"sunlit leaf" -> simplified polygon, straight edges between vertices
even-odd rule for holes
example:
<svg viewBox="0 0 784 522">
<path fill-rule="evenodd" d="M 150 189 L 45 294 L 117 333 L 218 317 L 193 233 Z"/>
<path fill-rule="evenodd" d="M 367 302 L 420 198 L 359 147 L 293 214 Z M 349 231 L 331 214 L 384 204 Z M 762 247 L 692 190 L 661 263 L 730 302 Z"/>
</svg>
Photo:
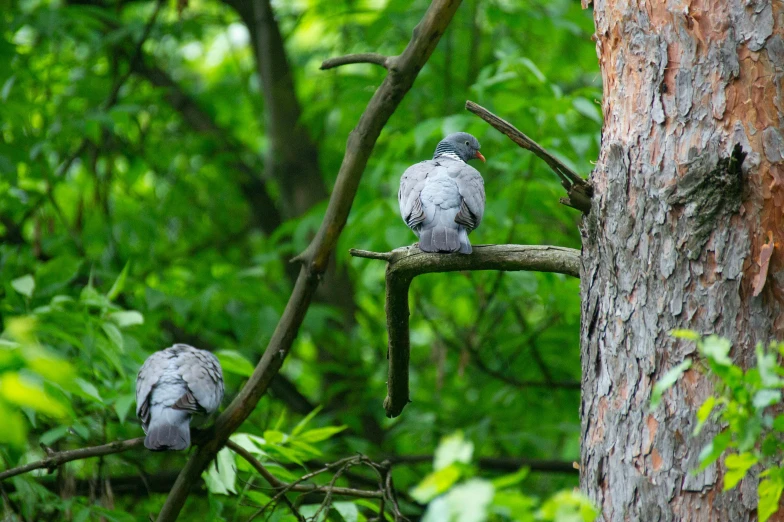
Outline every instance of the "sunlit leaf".
<svg viewBox="0 0 784 522">
<path fill-rule="evenodd" d="M 443 437 L 440 442 L 434 454 L 434 470 L 439 470 L 449 466 L 454 462 L 469 463 L 472 457 L 474 447 L 472 442 L 464 439 L 462 432 L 455 432 L 454 434 Z"/>
<path fill-rule="evenodd" d="M 215 354 L 218 358 L 224 372 L 232 373 L 246 377 L 250 377 L 252 375 L 254 368 L 252 364 L 241 354 L 234 350 L 218 350 Z"/>
<path fill-rule="evenodd" d="M 211 493 L 225 495 L 236 494 L 236 480 L 237 476 L 233 452 L 227 448 L 223 448 L 218 453 L 215 460 L 211 463 L 208 469 L 202 475 L 208 489 Z"/>
<path fill-rule="evenodd" d="M 130 310 L 128 311 L 122 311 L 114 312 L 109 315 L 110 320 L 122 328 L 135 325 L 139 325 L 144 323 L 143 315 L 137 311 Z"/>
<path fill-rule="evenodd" d="M 435 471 L 429 474 L 414 488 L 410 492 L 411 496 L 418 502 L 423 504 L 427 503 L 434 498 L 450 489 L 461 477 L 462 473 L 460 467 L 454 463 L 448 466 Z"/>
<path fill-rule="evenodd" d="M 28 407 L 38 412 L 57 418 L 62 418 L 66 416 L 68 412 L 67 407 L 58 400 L 49 395 L 40 385 L 14 372 L 6 372 L 0 376 L 0 395 L 7 401 L 20 407 Z"/>
<path fill-rule="evenodd" d="M 34 279 L 32 275 L 29 274 L 18 278 L 11 281 L 11 286 L 19 293 L 29 298 L 32 297 L 33 293 L 35 289 L 35 283 Z"/>
<path fill-rule="evenodd" d="M 656 408 L 660 402 L 664 392 L 674 385 L 684 372 L 690 368 L 692 364 L 691 359 L 686 359 L 676 366 L 670 369 L 654 386 L 651 395 L 650 403 L 652 408 Z"/>
<path fill-rule="evenodd" d="M 746 474 L 749 469 L 758 462 L 758 457 L 750 453 L 743 453 L 728 455 L 725 460 L 726 472 L 724 476 L 724 490 L 726 491 L 735 487 Z"/>
</svg>

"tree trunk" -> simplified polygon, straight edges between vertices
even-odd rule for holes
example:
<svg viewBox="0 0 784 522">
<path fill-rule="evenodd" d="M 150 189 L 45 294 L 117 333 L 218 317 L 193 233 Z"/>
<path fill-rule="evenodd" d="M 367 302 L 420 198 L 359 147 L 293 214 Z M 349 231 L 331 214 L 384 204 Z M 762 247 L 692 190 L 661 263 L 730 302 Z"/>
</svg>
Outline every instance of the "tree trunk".
<svg viewBox="0 0 784 522">
<path fill-rule="evenodd" d="M 748 365 L 756 343 L 782 338 L 784 286 L 784 214 L 782 117 L 784 73 L 784 7 L 771 1 L 607 0 L 595 4 L 596 42 L 604 86 L 604 125 L 600 158 L 591 179 L 595 189 L 591 213 L 583 222 L 582 311 L 582 361 L 583 375 L 581 487 L 601 508 L 604 521 L 638 520 L 743 521 L 756 519 L 756 479 L 748 478 L 731 492 L 722 493 L 723 471 L 719 465 L 693 476 L 699 453 L 711 432 L 692 438 L 696 410 L 712 389 L 708 378 L 694 370 L 688 371 L 655 411 L 648 406 L 652 388 L 666 371 L 694 352 L 693 343 L 673 339 L 668 332 L 679 327 L 725 336 L 733 341 L 735 361 Z M 776 244 L 769 266 L 760 266 L 760 252 L 770 236 Z"/>
</svg>

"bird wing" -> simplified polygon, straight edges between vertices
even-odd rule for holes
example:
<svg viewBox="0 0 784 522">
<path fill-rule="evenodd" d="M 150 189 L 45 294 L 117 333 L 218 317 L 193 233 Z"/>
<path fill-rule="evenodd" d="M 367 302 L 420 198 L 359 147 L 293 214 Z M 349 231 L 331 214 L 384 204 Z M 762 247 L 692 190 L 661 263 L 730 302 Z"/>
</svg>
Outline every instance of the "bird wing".
<svg viewBox="0 0 784 522">
<path fill-rule="evenodd" d="M 136 411 L 137 417 L 140 419 L 145 430 L 149 423 L 150 418 L 149 401 L 152 390 L 162 376 L 169 363 L 169 357 L 165 352 L 161 351 L 153 354 L 144 362 L 138 373 L 136 383 L 136 400 L 137 404 Z"/>
<path fill-rule="evenodd" d="M 174 408 L 198 412 L 211 413 L 218 409 L 223 398 L 224 386 L 222 371 L 217 358 L 212 354 L 203 350 L 193 349 L 185 351 L 180 355 L 178 372 L 188 386 L 188 391 L 175 403 Z"/>
<path fill-rule="evenodd" d="M 425 214 L 422 208 L 420 196 L 429 176 L 438 164 L 432 160 L 428 160 L 416 164 L 408 168 L 403 174 L 401 178 L 398 196 L 400 212 L 403 219 L 410 228 L 414 228 L 425 220 Z"/>
<path fill-rule="evenodd" d="M 481 222 L 484 213 L 485 203 L 485 194 L 483 178 L 477 170 L 467 164 L 458 165 L 459 170 L 454 177 L 458 187 L 459 192 L 462 198 L 461 206 L 455 218 L 456 222 L 466 227 L 469 232 L 477 228 Z"/>
</svg>

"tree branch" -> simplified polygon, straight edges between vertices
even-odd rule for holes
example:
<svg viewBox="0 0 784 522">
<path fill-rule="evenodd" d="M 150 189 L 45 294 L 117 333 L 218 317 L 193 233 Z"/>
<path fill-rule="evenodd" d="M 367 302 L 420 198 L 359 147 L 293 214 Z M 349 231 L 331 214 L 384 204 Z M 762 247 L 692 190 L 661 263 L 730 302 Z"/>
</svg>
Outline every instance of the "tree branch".
<svg viewBox="0 0 784 522">
<path fill-rule="evenodd" d="M 561 203 L 579 210 L 586 214 L 590 213 L 590 201 L 593 194 L 593 188 L 588 181 L 581 177 L 566 165 L 522 132 L 505 120 L 497 116 L 481 106 L 471 101 L 467 101 L 465 107 L 470 112 L 478 116 L 500 132 L 504 134 L 521 147 L 531 152 L 544 161 L 554 171 L 561 181 L 562 186 L 566 189 L 569 197 L 561 199 Z"/>
<path fill-rule="evenodd" d="M 323 493 L 330 491 L 336 495 L 347 496 L 359 498 L 383 498 L 383 493 L 379 491 L 373 491 L 351 488 L 322 486 L 307 484 L 288 484 L 278 479 L 268 470 L 249 452 L 230 439 L 226 441 L 226 446 L 238 454 L 250 464 L 273 488 L 278 490 L 308 493 L 318 492 Z M 329 467 L 324 467 L 319 473 L 327 471 Z"/>
<path fill-rule="evenodd" d="M 328 59 L 323 62 L 320 67 L 321 70 L 326 70 L 345 65 L 352 64 L 368 63 L 378 65 L 387 69 L 391 68 L 394 58 L 385 56 L 377 53 L 357 53 Z"/>
<path fill-rule="evenodd" d="M 349 136 L 343 161 L 320 229 L 306 250 L 298 257 L 302 262 L 300 272 L 287 305 L 262 357 L 248 382 L 216 422 L 213 437 L 195 450 L 181 472 L 158 517 L 157 522 L 172 522 L 178 517 L 193 482 L 199 479 L 203 471 L 232 434 L 254 410 L 260 398 L 266 391 L 272 378 L 279 370 L 292 345 L 315 291 L 348 217 L 363 172 L 382 129 L 414 82 L 418 73 L 427 61 L 460 4 L 460 0 L 434 0 L 414 32 L 414 36 L 396 62 L 395 67 L 374 94 L 355 128 Z"/>
<path fill-rule="evenodd" d="M 502 245 L 476 245 L 472 255 L 424 253 L 416 247 L 403 247 L 387 253 L 376 253 L 364 251 L 350 251 L 355 256 L 387 260 L 386 283 L 386 298 L 387 328 L 389 333 L 388 356 L 389 361 L 388 394 L 384 401 L 384 407 L 388 417 L 397 417 L 409 401 L 409 358 L 410 354 L 408 290 L 411 282 L 417 275 L 435 272 L 446 272 L 466 270 L 537 271 L 559 273 L 579 278 L 580 254 L 576 249 L 550 246 Z"/>
<path fill-rule="evenodd" d="M 87 458 L 123 452 L 137 447 L 142 445 L 144 437 L 131 439 L 122 441 L 117 441 L 104 445 L 59 452 L 51 452 L 47 458 L 15 468 L 0 472 L 0 482 L 8 478 L 38 469 L 46 469 L 51 472 L 63 463 Z"/>
</svg>

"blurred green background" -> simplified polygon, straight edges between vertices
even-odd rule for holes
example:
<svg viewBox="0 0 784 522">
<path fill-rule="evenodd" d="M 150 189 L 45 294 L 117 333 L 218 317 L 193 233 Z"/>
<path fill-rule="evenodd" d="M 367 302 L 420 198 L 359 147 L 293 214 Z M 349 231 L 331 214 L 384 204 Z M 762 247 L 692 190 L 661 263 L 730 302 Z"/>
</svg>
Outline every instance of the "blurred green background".
<svg viewBox="0 0 784 522">
<path fill-rule="evenodd" d="M 353 52 L 401 53 L 427 7 L 425 0 L 301 0 L 273 2 L 265 32 L 255 25 L 265 0 L 167 2 L 92 0 L 73 1 L 5 1 L 0 16 L 0 335 L 0 470 L 41 458 L 39 442 L 60 451 L 142 435 L 135 417 L 134 382 L 139 366 L 150 353 L 180 341 L 218 352 L 225 371 L 228 404 L 262 354 L 292 289 L 290 259 L 303 249 L 319 225 L 351 131 L 386 71 L 375 65 L 352 65 L 320 72 L 323 59 Z M 579 461 L 579 282 L 556 274 L 476 272 L 426 275 L 415 279 L 411 291 L 411 403 L 397 420 L 383 417 L 387 373 L 383 261 L 349 258 L 348 248 L 384 251 L 416 241 L 399 216 L 396 195 L 400 176 L 408 165 L 431 157 L 437 142 L 448 132 L 467 131 L 478 137 L 488 163 L 475 165 L 485 178 L 488 209 L 472 243 L 548 244 L 580 248 L 577 211 L 558 204 L 564 192 L 547 166 L 462 108 L 468 98 L 507 119 L 584 176 L 590 172 L 599 147 L 601 82 L 594 49 L 592 17 L 576 0 L 465 0 L 430 60 L 381 135 L 366 170 L 331 269 L 278 378 L 240 431 L 263 438 L 258 452 L 285 477 L 302 475 L 307 460 L 329 461 L 361 452 L 373 459 L 421 457 L 392 467 L 409 518 L 419 520 L 431 498 L 416 489 L 433 469 L 431 457 L 442 440 L 462 448 L 458 477 L 437 493 L 491 480 L 519 468 L 520 459 Z M 137 451 L 71 463 L 50 476 L 23 475 L 2 483 L 5 514 L 20 520 L 140 520 L 157 511 L 186 456 Z M 209 488 L 192 494 L 182 520 L 245 520 L 265 501 L 248 468 L 240 463 L 238 476 L 215 473 Z M 462 513 L 457 520 L 522 520 L 538 501 L 577 484 L 576 473 L 533 472 L 520 476 L 480 514 Z M 292 445 L 293 426 L 317 406 L 322 407 L 307 427 L 346 426 L 305 447 Z M 372 509 L 359 503 L 330 514 L 350 521 L 372 517 Z M 272 518 L 291 519 L 284 506 Z M 275 54 L 275 30 L 283 47 Z"/>
</svg>

